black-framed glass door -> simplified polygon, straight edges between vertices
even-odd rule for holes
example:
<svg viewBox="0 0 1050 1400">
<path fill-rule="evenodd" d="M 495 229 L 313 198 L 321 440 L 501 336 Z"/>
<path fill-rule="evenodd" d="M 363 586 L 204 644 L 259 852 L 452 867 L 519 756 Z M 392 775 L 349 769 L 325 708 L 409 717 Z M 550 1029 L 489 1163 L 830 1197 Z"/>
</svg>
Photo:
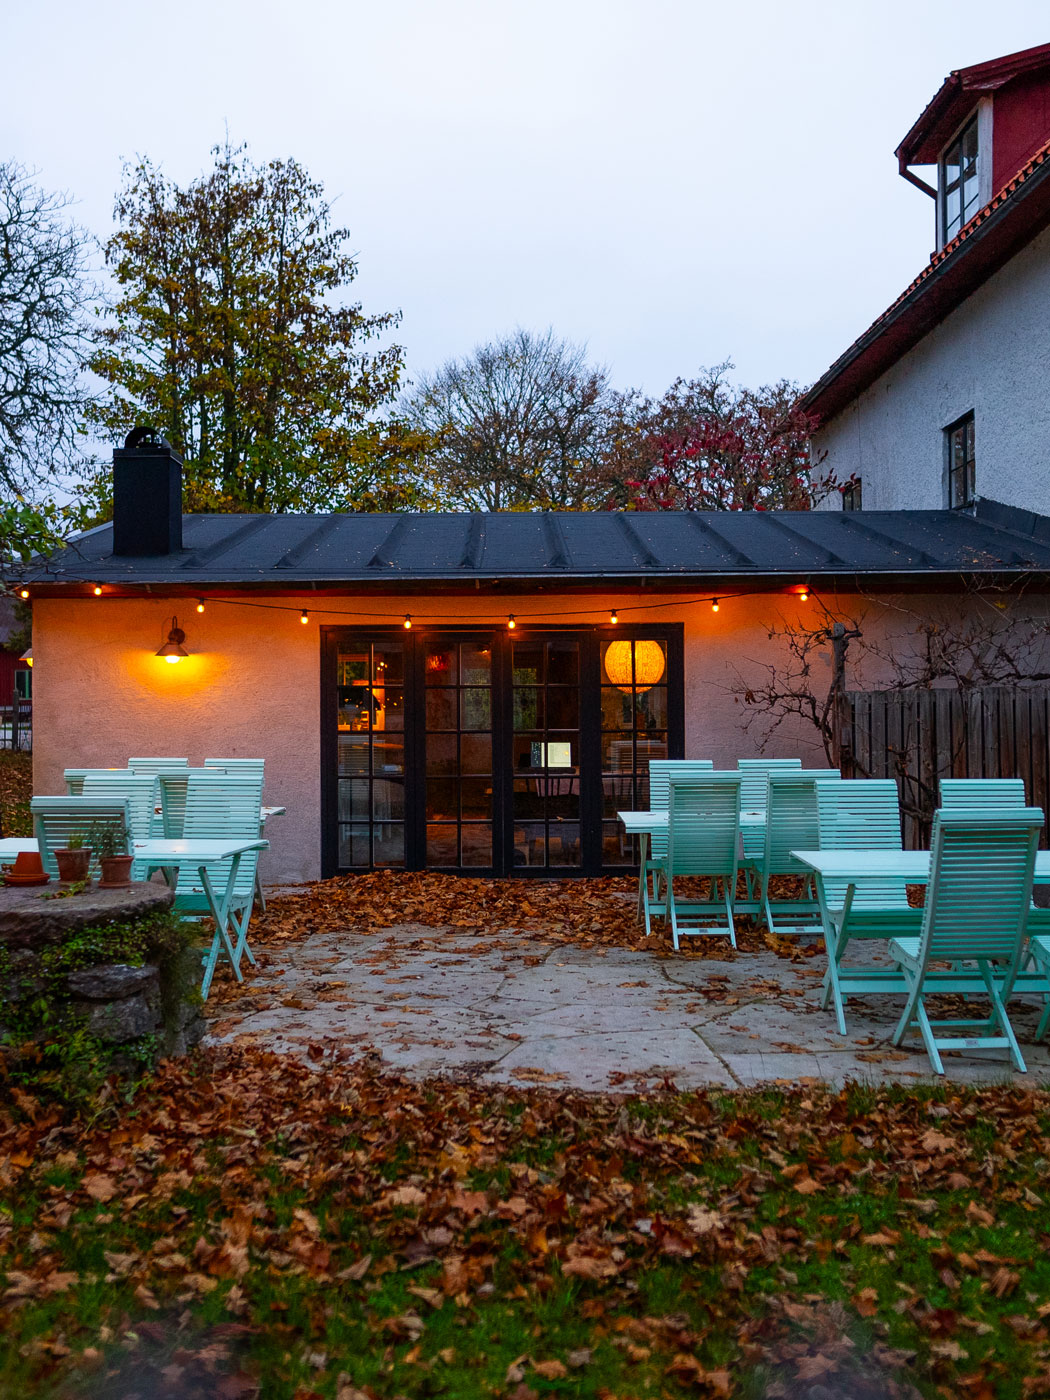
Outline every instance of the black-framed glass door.
<svg viewBox="0 0 1050 1400">
<path fill-rule="evenodd" d="M 541 876 L 631 869 L 635 854 L 616 821 L 617 810 L 648 806 L 648 760 L 682 755 L 684 738 L 683 649 L 680 623 L 632 627 L 479 629 L 322 628 L 322 867 L 325 874 L 384 867 Z"/>
</svg>

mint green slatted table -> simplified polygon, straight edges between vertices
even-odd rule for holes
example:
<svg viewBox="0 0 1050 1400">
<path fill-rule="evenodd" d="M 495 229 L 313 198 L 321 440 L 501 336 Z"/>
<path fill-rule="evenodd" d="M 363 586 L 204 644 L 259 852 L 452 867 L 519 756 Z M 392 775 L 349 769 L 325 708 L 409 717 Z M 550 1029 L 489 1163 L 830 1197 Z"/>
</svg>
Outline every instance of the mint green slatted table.
<svg viewBox="0 0 1050 1400">
<path fill-rule="evenodd" d="M 839 849 L 835 850 L 792 850 L 791 855 L 814 871 L 826 946 L 830 951 L 834 946 L 834 935 L 824 885 L 825 880 L 845 883 L 847 899 L 858 883 L 866 879 L 903 879 L 907 884 L 925 885 L 930 882 L 930 851 L 862 850 Z M 888 967 L 884 969 L 860 968 L 853 971 L 847 966 L 835 966 L 835 958 L 829 953 L 829 976 L 832 981 L 836 1006 L 840 1010 L 845 997 L 867 992 L 906 991 L 903 975 Z M 1017 976 L 1014 989 L 1024 991 L 1043 991 L 1047 984 L 1047 973 L 1022 971 Z M 1050 850 L 1040 850 L 1036 852 L 1034 878 L 1035 883 L 1050 883 Z M 896 935 L 887 930 L 887 943 Z"/>
<path fill-rule="evenodd" d="M 266 850 L 270 844 L 265 840 L 234 837 L 226 839 L 172 839 L 152 838 L 132 842 L 136 862 L 141 862 L 148 872 L 161 870 L 169 886 L 177 887 L 177 872 L 184 867 L 197 870 L 209 910 L 217 925 L 206 960 L 201 992 L 203 999 L 207 997 L 220 953 L 226 953 L 238 981 L 244 980 L 238 966 L 243 955 L 255 963 L 247 942 L 247 929 L 251 906 L 249 902 L 246 917 L 238 921 L 233 907 L 235 886 L 242 857 L 249 852 Z M 226 860 L 231 861 L 224 888 L 220 891 L 214 887 L 208 869 Z M 236 943 L 231 937 L 231 927 L 236 935 Z"/>
</svg>

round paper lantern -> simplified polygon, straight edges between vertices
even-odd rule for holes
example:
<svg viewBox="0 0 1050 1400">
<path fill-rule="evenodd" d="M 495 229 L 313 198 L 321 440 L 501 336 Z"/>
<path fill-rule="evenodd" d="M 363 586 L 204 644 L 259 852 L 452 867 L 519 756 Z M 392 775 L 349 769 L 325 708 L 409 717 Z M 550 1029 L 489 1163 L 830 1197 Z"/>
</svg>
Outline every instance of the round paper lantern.
<svg viewBox="0 0 1050 1400">
<path fill-rule="evenodd" d="M 605 652 L 604 660 L 605 670 L 610 681 L 625 693 L 645 690 L 660 682 L 665 670 L 665 658 L 662 644 L 652 640 L 634 641 L 634 673 L 632 685 L 632 642 L 628 640 L 618 640 L 609 644 Z"/>
</svg>

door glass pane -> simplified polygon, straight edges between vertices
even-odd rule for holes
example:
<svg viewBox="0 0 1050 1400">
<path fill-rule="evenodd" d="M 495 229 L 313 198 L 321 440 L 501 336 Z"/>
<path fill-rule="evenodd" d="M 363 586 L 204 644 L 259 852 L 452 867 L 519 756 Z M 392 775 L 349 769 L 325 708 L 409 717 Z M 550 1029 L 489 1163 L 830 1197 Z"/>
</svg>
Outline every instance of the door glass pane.
<svg viewBox="0 0 1050 1400">
<path fill-rule="evenodd" d="M 515 865 L 540 868 L 580 863 L 579 640 L 571 636 L 540 640 L 533 638 L 513 644 L 512 675 L 513 679 L 511 757 L 513 773 L 512 815 Z"/>
<path fill-rule="evenodd" d="M 424 707 L 426 782 L 425 812 L 427 865 L 450 867 L 491 868 L 493 858 L 492 695 L 492 644 L 490 639 L 453 640 L 427 639 L 424 655 L 424 670 L 427 682 Z"/>
<path fill-rule="evenodd" d="M 633 863 L 635 855 L 614 818 L 618 810 L 646 810 L 649 805 L 649 761 L 667 757 L 668 696 L 667 645 L 662 639 L 637 637 L 617 639 L 602 645 L 602 751 L 603 863 L 614 866 Z"/>
<path fill-rule="evenodd" d="M 342 647 L 336 656 L 336 733 L 338 854 L 340 868 L 367 868 L 373 864 L 404 865 L 404 714 L 403 705 L 404 643 L 382 639 L 353 639 Z"/>
<path fill-rule="evenodd" d="M 425 696 L 426 726 L 428 731 L 457 730 L 457 693 L 454 689 L 441 689 L 428 689 Z"/>
</svg>

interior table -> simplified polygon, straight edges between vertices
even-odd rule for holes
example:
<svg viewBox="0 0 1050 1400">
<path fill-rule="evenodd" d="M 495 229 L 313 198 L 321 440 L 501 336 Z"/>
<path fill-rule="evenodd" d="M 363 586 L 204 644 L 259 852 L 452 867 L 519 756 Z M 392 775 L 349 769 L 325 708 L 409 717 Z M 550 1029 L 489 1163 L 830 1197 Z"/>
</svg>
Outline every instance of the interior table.
<svg viewBox="0 0 1050 1400">
<path fill-rule="evenodd" d="M 225 950 L 238 982 L 243 980 L 239 967 L 241 957 L 246 955 L 254 966 L 255 960 L 246 940 L 251 907 L 250 902 L 241 922 L 236 920 L 233 902 L 237 876 L 243 855 L 254 850 L 264 851 L 270 845 L 265 839 L 232 837 L 219 839 L 189 838 L 154 838 L 133 841 L 132 848 L 136 860 L 145 863 L 147 877 L 155 870 L 161 870 L 169 886 L 177 886 L 177 871 L 185 866 L 198 871 L 207 904 L 216 925 L 211 947 L 206 958 L 201 991 L 203 999 L 207 997 L 220 953 Z M 216 891 L 208 869 L 227 860 L 231 862 L 224 889 Z M 230 937 L 231 924 L 237 930 L 236 944 Z"/>
</svg>

